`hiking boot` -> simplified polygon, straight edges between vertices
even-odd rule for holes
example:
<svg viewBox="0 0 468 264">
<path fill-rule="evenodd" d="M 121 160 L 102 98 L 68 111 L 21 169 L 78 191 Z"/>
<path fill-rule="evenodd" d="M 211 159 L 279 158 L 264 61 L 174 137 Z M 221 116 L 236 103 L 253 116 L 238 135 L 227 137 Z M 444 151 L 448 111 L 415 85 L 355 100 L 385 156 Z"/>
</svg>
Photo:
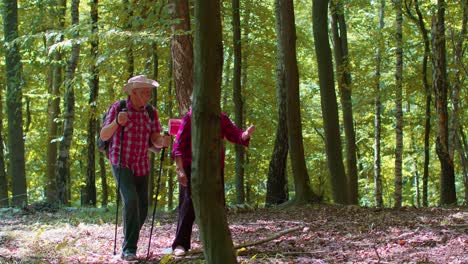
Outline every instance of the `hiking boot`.
<svg viewBox="0 0 468 264">
<path fill-rule="evenodd" d="M 178 246 L 173 250 L 173 254 L 176 256 L 184 256 L 185 254 L 185 250 L 182 246 Z"/>
<path fill-rule="evenodd" d="M 133 261 L 137 260 L 137 257 L 135 253 L 127 252 L 122 252 L 121 257 L 122 260 L 129 261 Z"/>
</svg>

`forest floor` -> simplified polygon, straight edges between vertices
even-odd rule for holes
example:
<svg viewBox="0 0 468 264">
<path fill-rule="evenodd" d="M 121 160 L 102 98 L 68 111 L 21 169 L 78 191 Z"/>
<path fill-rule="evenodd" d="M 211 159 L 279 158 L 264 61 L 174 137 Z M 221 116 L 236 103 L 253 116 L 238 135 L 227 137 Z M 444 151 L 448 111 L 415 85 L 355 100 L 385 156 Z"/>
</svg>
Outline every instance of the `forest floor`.
<svg viewBox="0 0 468 264">
<path fill-rule="evenodd" d="M 384 209 L 361 208 L 353 206 L 337 206 L 316 205 L 283 209 L 259 209 L 243 212 L 232 210 L 227 214 L 234 245 L 267 240 L 276 234 L 280 237 L 260 244 L 237 249 L 238 263 L 468 263 L 468 207 L 414 209 L 416 208 Z M 49 210 L 29 208 L 28 210 L 4 209 L 0 212 L 0 263 L 121 263 L 118 249 L 116 257 L 113 255 L 114 245 L 115 211 L 83 210 Z M 171 244 L 176 228 L 176 214 L 157 212 L 151 243 L 150 259 L 146 260 L 151 221 L 151 213 L 141 232 L 138 253 L 139 263 L 203 263 L 203 254 L 191 254 L 184 257 L 175 257 L 166 253 Z M 191 248 L 195 251 L 202 247 L 197 226 L 195 224 Z M 117 240 L 117 248 L 122 244 L 121 227 L 119 224 Z M 283 231 L 296 230 L 280 236 Z"/>
</svg>

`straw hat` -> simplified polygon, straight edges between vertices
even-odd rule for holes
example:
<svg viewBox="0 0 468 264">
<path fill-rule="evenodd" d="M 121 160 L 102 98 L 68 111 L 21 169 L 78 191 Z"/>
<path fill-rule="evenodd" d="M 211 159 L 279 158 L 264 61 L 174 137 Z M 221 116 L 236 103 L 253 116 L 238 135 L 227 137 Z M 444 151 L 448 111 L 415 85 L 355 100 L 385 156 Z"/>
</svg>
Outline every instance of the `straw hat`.
<svg viewBox="0 0 468 264">
<path fill-rule="evenodd" d="M 156 80 L 149 79 L 144 75 L 136 75 L 138 76 L 131 77 L 128 81 L 127 83 L 122 89 L 123 92 L 129 94 L 133 89 L 140 88 L 155 88 L 159 86 L 159 84 Z"/>
</svg>

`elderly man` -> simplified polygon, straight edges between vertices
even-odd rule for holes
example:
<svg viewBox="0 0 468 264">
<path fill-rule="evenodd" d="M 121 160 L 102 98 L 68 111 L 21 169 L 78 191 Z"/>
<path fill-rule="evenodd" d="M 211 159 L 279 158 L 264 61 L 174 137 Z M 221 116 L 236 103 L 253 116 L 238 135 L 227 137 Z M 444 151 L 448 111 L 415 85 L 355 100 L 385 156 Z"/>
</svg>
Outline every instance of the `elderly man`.
<svg viewBox="0 0 468 264">
<path fill-rule="evenodd" d="M 149 153 L 150 143 L 158 148 L 168 147 L 170 143 L 170 137 L 160 135 L 162 129 L 159 120 L 157 111 L 147 103 L 151 97 L 151 89 L 158 87 L 160 85 L 155 81 L 147 78 L 142 74 L 129 79 L 122 91 L 128 95 L 126 100 L 114 102 L 110 107 L 107 113 L 100 132 L 100 138 L 104 141 L 109 141 L 108 157 L 112 167 L 112 173 L 119 187 L 123 203 L 123 225 L 124 239 L 121 258 L 128 261 L 135 260 L 140 230 L 143 225 L 147 215 L 148 205 L 148 175 L 150 170 Z"/>
</svg>

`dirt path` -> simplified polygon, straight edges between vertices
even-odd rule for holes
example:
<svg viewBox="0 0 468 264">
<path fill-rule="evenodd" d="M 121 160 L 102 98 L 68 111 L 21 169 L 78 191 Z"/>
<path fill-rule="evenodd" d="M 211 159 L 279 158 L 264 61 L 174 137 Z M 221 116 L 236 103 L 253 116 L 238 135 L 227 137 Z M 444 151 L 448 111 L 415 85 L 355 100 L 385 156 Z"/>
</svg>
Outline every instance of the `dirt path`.
<svg viewBox="0 0 468 264">
<path fill-rule="evenodd" d="M 229 222 L 234 244 L 258 241 L 290 228 L 299 227 L 297 231 L 290 233 L 268 242 L 238 250 L 238 261 L 248 263 L 468 263 L 468 208 L 390 209 L 378 210 L 351 206 L 343 207 L 323 205 L 284 209 L 261 209 L 240 213 L 229 213 Z M 73 211 L 45 212 L 32 211 L 28 212 L 11 209 L 0 211 L 0 263 L 119 263 L 121 259 L 113 255 L 114 241 L 114 212 Z M 201 254 L 177 258 L 164 254 L 164 250 L 170 246 L 175 232 L 176 215 L 172 213 L 165 213 L 158 216 L 151 243 L 151 257 L 147 263 L 195 263 L 202 258 Z M 139 263 L 145 263 L 150 225 L 150 218 L 141 233 L 138 255 L 142 259 Z M 198 231 L 195 226 L 194 230 L 192 248 L 196 250 L 201 248 Z M 119 227 L 117 249 L 121 242 L 121 228 Z"/>
</svg>

